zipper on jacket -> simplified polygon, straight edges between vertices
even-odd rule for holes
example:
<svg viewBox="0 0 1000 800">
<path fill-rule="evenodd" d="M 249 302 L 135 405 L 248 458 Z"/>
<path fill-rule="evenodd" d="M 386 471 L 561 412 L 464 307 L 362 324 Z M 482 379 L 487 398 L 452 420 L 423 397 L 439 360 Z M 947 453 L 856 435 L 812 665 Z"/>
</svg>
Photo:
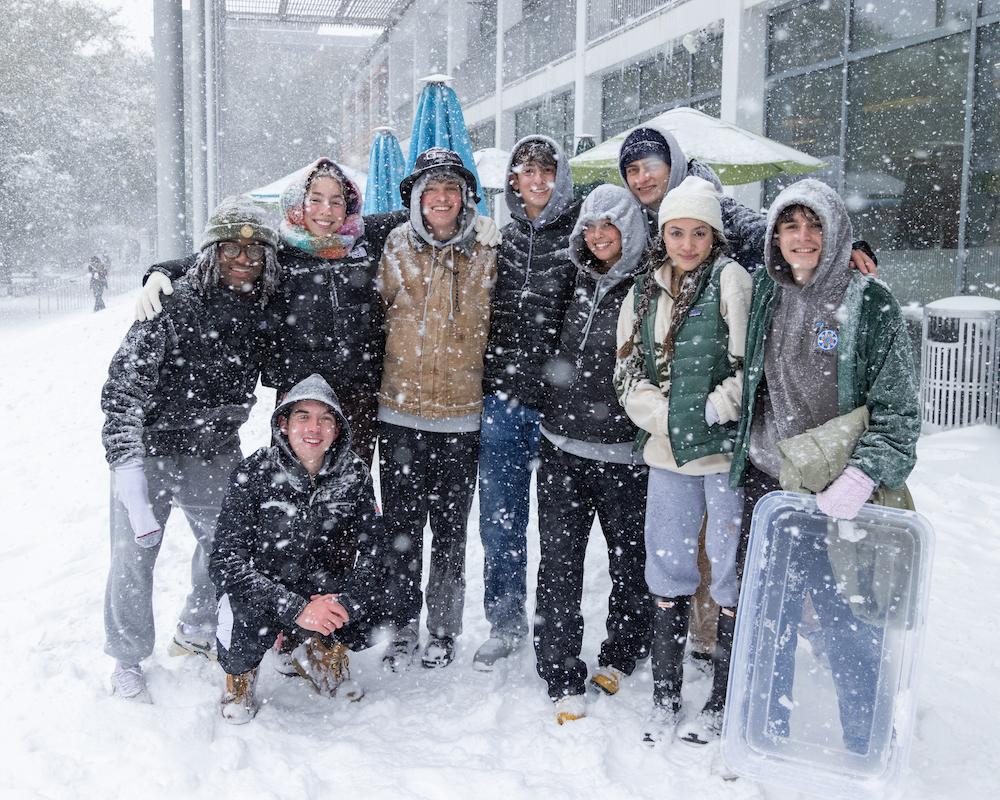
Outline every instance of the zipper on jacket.
<svg viewBox="0 0 1000 800">
<path fill-rule="evenodd" d="M 336 285 L 336 279 L 333 273 L 332 266 L 329 270 L 330 284 L 331 298 L 334 308 L 339 308 L 339 298 Z M 332 262 L 324 262 L 326 265 Z"/>
<path fill-rule="evenodd" d="M 519 298 L 519 308 L 522 306 L 526 295 L 532 266 L 533 254 L 534 227 L 529 223 L 529 247 L 525 271 L 525 276 L 523 281 Z"/>
</svg>

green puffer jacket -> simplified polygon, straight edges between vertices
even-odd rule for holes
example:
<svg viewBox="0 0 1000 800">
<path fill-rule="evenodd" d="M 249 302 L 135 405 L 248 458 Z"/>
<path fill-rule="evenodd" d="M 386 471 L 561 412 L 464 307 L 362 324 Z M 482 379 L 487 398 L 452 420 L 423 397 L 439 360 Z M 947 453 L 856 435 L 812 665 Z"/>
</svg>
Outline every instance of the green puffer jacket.
<svg viewBox="0 0 1000 800">
<path fill-rule="evenodd" d="M 870 425 L 860 437 L 847 463 L 868 475 L 876 484 L 895 489 L 902 486 L 914 465 L 921 422 L 917 388 L 908 336 L 898 303 L 885 285 L 873 278 L 854 274 L 842 302 L 837 388 L 839 414 L 847 414 L 863 404 L 869 408 Z M 743 407 L 730 475 L 731 486 L 736 487 L 742 484 L 747 462 L 753 413 L 762 387 L 766 336 L 771 327 L 772 313 L 782 289 L 765 269 L 754 274 L 753 300 L 748 327 L 743 388 Z"/>
</svg>

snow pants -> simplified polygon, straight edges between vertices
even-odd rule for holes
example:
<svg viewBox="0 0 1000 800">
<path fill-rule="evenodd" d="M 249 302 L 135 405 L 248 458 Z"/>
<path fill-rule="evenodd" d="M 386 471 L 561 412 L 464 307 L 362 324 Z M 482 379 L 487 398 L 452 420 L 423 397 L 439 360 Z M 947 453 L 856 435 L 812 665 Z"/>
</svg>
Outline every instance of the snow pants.
<svg viewBox="0 0 1000 800">
<path fill-rule="evenodd" d="M 607 635 L 599 650 L 598 665 L 614 667 L 630 675 L 638 659 L 648 655 L 652 604 L 643 579 L 645 552 L 643 540 L 647 470 L 644 466 L 615 464 L 573 456 L 543 439 L 538 478 L 540 557 L 536 594 L 534 641 L 538 675 L 546 682 L 551 699 L 584 693 L 588 667 L 580 658 L 584 628 L 581 608 L 586 550 L 595 515 L 600 521 L 608 551 L 611 586 L 606 623 Z"/>
<path fill-rule="evenodd" d="M 646 551 L 645 578 L 650 592 L 655 595 L 670 598 L 694 595 L 702 580 L 698 562 L 700 530 L 707 510 L 705 548 L 711 564 L 710 596 L 721 606 L 736 607 L 739 593 L 736 571 L 743 507 L 743 490 L 729 488 L 729 472 L 702 476 L 690 476 L 664 469 L 649 468 L 645 530 L 645 545 Z"/>
<path fill-rule="evenodd" d="M 383 518 L 386 541 L 394 548 L 390 595 L 393 608 L 390 615 L 398 630 L 408 629 L 415 638 L 422 605 L 421 580 L 423 557 L 423 529 L 429 518 L 432 537 L 429 574 L 427 580 L 428 629 L 432 636 L 454 638 L 461 634 L 465 592 L 465 561 L 468 520 L 475 489 L 480 436 L 478 431 L 454 433 L 430 432 L 380 422 L 378 445 Z"/>
<path fill-rule="evenodd" d="M 479 459 L 479 513 L 480 533 L 484 554 L 484 606 L 486 619 L 490 623 L 492 635 L 504 638 L 519 638 L 527 635 L 526 596 L 527 549 L 526 534 L 529 518 L 531 473 L 538 459 L 540 435 L 540 414 L 531 408 L 504 400 L 492 393 L 484 398 Z"/>
<path fill-rule="evenodd" d="M 248 672 L 258 666 L 266 653 L 274 644 L 279 633 L 283 634 L 283 650 L 288 651 L 311 637 L 316 637 L 328 647 L 333 647 L 338 641 L 352 651 L 363 650 L 372 644 L 373 627 L 367 619 L 354 619 L 330 636 L 325 636 L 301 628 L 296 625 L 285 625 L 277 619 L 261 613 L 259 608 L 230 594 L 224 594 L 219 603 L 217 637 L 219 663 L 227 674 L 238 675 Z"/>
<path fill-rule="evenodd" d="M 232 472 L 243 458 L 235 436 L 230 445 L 211 459 L 182 455 L 148 457 L 143 460 L 149 488 L 149 497 L 156 520 L 164 530 L 173 504 L 181 508 L 197 540 L 191 564 L 191 590 L 179 617 L 180 622 L 212 632 L 216 624 L 216 593 L 208 572 L 208 561 L 213 546 L 216 523 Z M 116 499 L 112 489 L 110 519 L 111 563 L 106 587 L 104 610 L 106 638 L 105 653 L 125 663 L 136 663 L 152 654 L 155 638 L 152 598 L 154 568 L 161 544 L 146 549 L 136 543 L 125 507 Z"/>
<path fill-rule="evenodd" d="M 789 736 L 790 710 L 794 702 L 795 657 L 804 607 L 809 597 L 821 630 L 837 696 L 844 745 L 850 751 L 863 754 L 867 752 L 871 734 L 884 631 L 855 617 L 846 601 L 838 592 L 823 535 L 802 534 L 793 540 L 788 566 L 789 575 L 797 578 L 788 582 L 790 588 L 783 601 L 778 633 L 778 648 L 768 704 L 767 728 L 770 735 Z M 777 481 L 750 465 L 745 478 L 746 507 L 742 527 L 748 540 L 753 510 L 759 500 L 768 492 L 780 490 Z M 808 698 L 801 698 L 800 703 L 808 705 Z"/>
</svg>

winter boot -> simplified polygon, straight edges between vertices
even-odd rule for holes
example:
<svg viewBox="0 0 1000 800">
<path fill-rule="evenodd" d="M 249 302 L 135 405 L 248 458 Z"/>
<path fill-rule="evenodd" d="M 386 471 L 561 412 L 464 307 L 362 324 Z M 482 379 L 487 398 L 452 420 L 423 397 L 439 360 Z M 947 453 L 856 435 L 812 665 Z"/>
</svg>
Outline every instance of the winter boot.
<svg viewBox="0 0 1000 800">
<path fill-rule="evenodd" d="M 398 674 L 404 672 L 411 666 L 420 642 L 411 636 L 398 634 L 388 643 L 382 660 L 384 670 Z"/>
<path fill-rule="evenodd" d="M 654 596 L 653 629 L 651 658 L 654 687 L 654 703 L 667 707 L 679 707 L 681 703 L 681 692 L 683 680 L 683 660 L 690 613 L 691 597 L 687 596 L 672 598 Z"/>
<path fill-rule="evenodd" d="M 494 634 L 478 648 L 473 658 L 473 668 L 478 671 L 487 672 L 493 671 L 499 662 L 516 652 L 521 646 L 522 638 L 514 635 L 504 635 Z"/>
<path fill-rule="evenodd" d="M 563 725 L 567 722 L 577 720 L 586 716 L 586 703 L 584 694 L 567 695 L 555 701 L 556 720 L 559 725 Z"/>
<path fill-rule="evenodd" d="M 172 656 L 179 656 L 194 655 L 201 656 L 213 661 L 217 659 L 215 631 L 206 629 L 180 622 L 177 626 L 172 640 L 168 648 L 168 654 Z"/>
<path fill-rule="evenodd" d="M 364 691 L 350 676 L 348 651 L 344 645 L 338 642 L 329 647 L 317 637 L 312 637 L 293 651 L 292 656 L 297 673 L 307 680 L 319 694 L 330 697 L 336 696 L 352 701 L 359 701 L 364 695 Z"/>
<path fill-rule="evenodd" d="M 146 684 L 141 666 L 137 664 L 124 664 L 118 661 L 112 674 L 111 679 L 112 694 L 126 700 L 148 704 L 152 703 Z"/>
<path fill-rule="evenodd" d="M 736 618 L 736 607 L 720 607 L 718 621 L 718 631 L 716 649 L 713 661 L 713 677 L 711 693 L 704 707 L 694 719 L 684 727 L 680 735 L 681 740 L 693 745 L 704 745 L 717 739 L 721 732 L 725 706 L 730 664 Z"/>
<path fill-rule="evenodd" d="M 651 710 L 646 720 L 643 735 L 643 743 L 652 746 L 662 741 L 670 740 L 680 721 L 682 708 L 681 702 L 679 698 L 667 698 L 665 702 L 661 703 L 654 700 Z"/>
<path fill-rule="evenodd" d="M 226 674 L 226 687 L 221 702 L 221 716 L 228 722 L 232 724 L 246 724 L 255 716 L 258 710 L 254 694 L 259 669 L 255 668 L 248 672 L 237 675 Z"/>
<path fill-rule="evenodd" d="M 442 637 L 432 636 L 429 641 L 423 652 L 421 660 L 422 664 L 425 668 L 434 669 L 446 667 L 454 660 L 454 639 L 451 637 Z"/>
<path fill-rule="evenodd" d="M 599 668 L 590 679 L 591 686 L 607 695 L 615 695 L 619 690 L 624 673 L 612 666 L 608 665 Z"/>
</svg>

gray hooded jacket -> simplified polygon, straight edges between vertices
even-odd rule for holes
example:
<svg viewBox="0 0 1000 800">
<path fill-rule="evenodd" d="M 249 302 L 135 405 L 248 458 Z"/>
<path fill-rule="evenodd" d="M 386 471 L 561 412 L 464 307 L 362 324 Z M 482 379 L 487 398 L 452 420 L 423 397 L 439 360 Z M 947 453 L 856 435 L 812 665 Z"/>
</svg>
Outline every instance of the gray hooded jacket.
<svg viewBox="0 0 1000 800">
<path fill-rule="evenodd" d="M 632 463 L 632 446 L 637 430 L 618 402 L 612 381 L 615 364 L 617 321 L 621 304 L 632 284 L 632 278 L 642 269 L 644 252 L 647 243 L 645 223 L 640 209 L 626 188 L 606 184 L 595 188 L 584 201 L 569 241 L 569 255 L 577 269 L 573 299 L 565 315 L 558 352 L 547 366 L 545 376 L 549 386 L 549 397 L 544 407 L 543 432 L 557 447 L 578 456 L 617 463 Z M 599 273 L 583 238 L 586 224 L 603 219 L 611 221 L 621 233 L 622 255 L 606 274 Z"/>
</svg>

